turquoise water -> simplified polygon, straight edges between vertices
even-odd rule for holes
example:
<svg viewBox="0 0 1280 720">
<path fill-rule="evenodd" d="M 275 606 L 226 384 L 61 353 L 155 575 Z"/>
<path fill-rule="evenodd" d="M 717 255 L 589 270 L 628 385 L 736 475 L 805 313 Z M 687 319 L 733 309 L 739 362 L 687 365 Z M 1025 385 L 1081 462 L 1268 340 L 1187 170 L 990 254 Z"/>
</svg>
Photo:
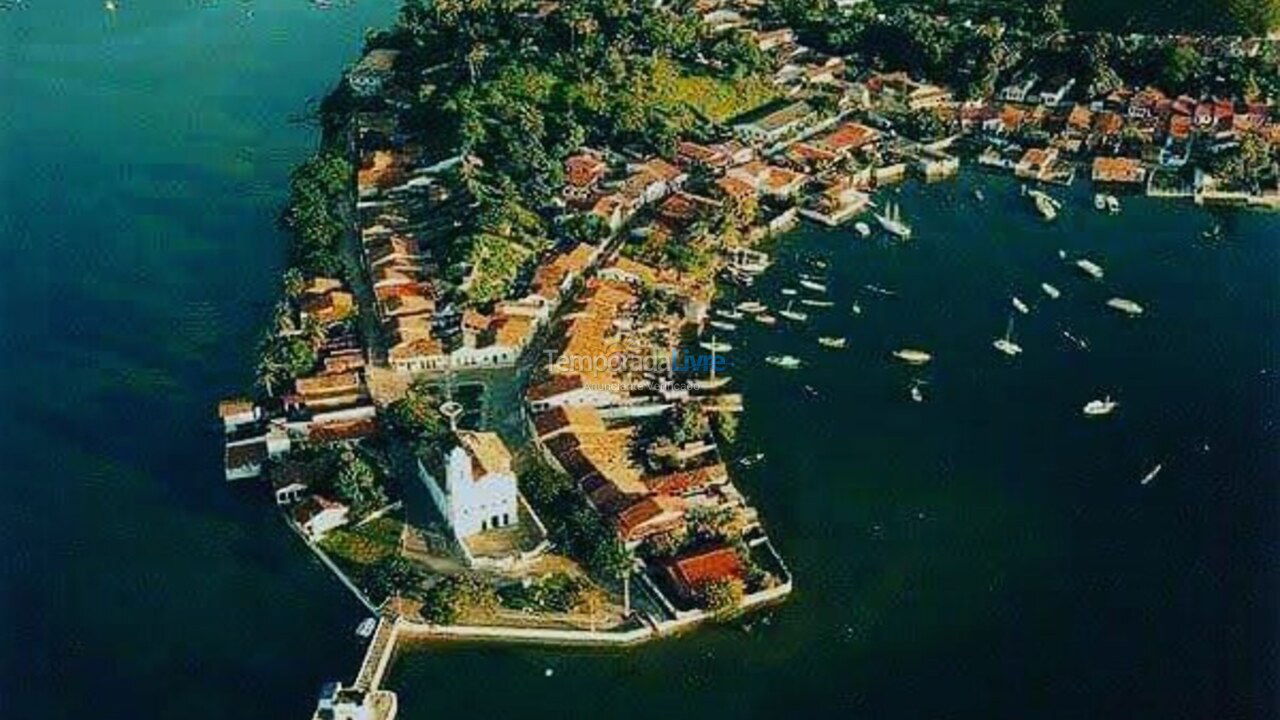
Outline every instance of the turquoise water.
<svg viewBox="0 0 1280 720">
<path fill-rule="evenodd" d="M 1081 187 L 1056 226 L 1040 224 L 1009 181 L 974 174 L 954 183 L 906 187 L 899 198 L 918 235 L 907 247 L 852 241 L 850 233 L 803 229 L 790 237 L 766 286 L 780 286 L 805 254 L 829 258 L 835 307 L 800 332 L 749 327 L 737 339 L 737 388 L 748 394 L 742 451 L 765 450 L 768 461 L 740 475 L 797 576 L 797 595 L 749 633 L 727 626 L 621 653 L 445 646 L 402 653 L 390 678 L 409 720 L 463 713 L 516 716 L 841 714 L 863 717 L 1265 717 L 1275 713 L 1276 365 L 1278 217 L 1251 213 L 1223 217 L 1227 242 L 1211 249 L 1194 240 L 1211 216 L 1187 205 L 1131 199 L 1118 219 L 1094 214 Z M 302 717 L 321 681 L 353 673 L 361 651 L 351 632 L 362 610 L 283 528 L 257 488 L 223 485 L 212 403 L 250 380 L 250 345 L 274 300 L 283 242 L 272 226 L 289 167 L 315 145 L 314 128 L 296 121 L 357 51 L 363 29 L 391 18 L 391 3 L 361 3 L 320 10 L 300 0 L 181 4 L 124 0 L 113 18 L 92 1 L 72 9 L 28 4 L 1 12 L 0 233 L 13 250 L 0 278 L 4 357 L 0 590 L 4 645 L 0 713 L 7 717 Z M 1014 329 L 1025 356 L 1009 363 L 989 346 L 1005 327 L 1012 292 L 1037 306 Z M 1056 249 L 1090 253 L 1109 273 L 1099 286 L 1058 261 Z M 917 373 L 887 360 L 888 351 L 907 344 L 931 349 L 937 361 Z M 1123 403 L 1113 418 L 1085 423 L 1079 405 L 1108 390 Z M 1100 307 L 1111 289 L 1146 305 L 1148 316 L 1129 322 Z M 779 350 L 804 356 L 809 366 L 791 375 L 759 362 Z M 1059 323 L 1091 341 L 1090 353 L 1073 352 L 1057 335 Z M 818 333 L 848 335 L 848 351 L 824 351 L 813 340 Z M 924 405 L 907 401 L 907 385 L 918 374 L 928 381 Z M 892 300 L 857 293 L 864 282 L 899 290 Z M 1137 480 L 1160 460 L 1166 469 L 1146 488 Z M 1065 294 L 1051 303 L 1037 289 L 1045 280 Z M 989 200 L 977 207 L 971 183 L 982 183 Z"/>
</svg>

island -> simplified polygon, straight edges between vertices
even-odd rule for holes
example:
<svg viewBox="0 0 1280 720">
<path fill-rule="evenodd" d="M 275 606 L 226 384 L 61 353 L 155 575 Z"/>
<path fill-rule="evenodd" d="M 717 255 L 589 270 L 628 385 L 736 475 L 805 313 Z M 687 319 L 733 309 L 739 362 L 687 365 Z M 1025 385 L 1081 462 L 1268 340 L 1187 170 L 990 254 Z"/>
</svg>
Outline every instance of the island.
<svg viewBox="0 0 1280 720">
<path fill-rule="evenodd" d="M 369 33 L 364 52 L 321 106 L 322 148 L 294 171 L 281 221 L 291 237 L 281 297 L 259 348 L 253 394 L 221 403 L 226 480 L 261 479 L 292 531 L 370 611 L 368 651 L 352 683 L 325 686 L 316 717 L 392 718 L 397 698 L 379 686 L 398 644 L 453 640 L 627 646 L 732 618 L 785 600 L 794 581 L 762 518 L 735 479 L 768 459 L 738 446 L 738 419 L 748 400 L 734 383 L 733 335 L 739 324 L 780 322 L 750 291 L 776 243 L 800 221 L 839 226 L 863 215 L 849 241 L 877 233 L 893 242 L 913 242 L 911 220 L 878 191 L 910 177 L 932 182 L 955 174 L 962 161 L 1021 178 L 1031 211 L 1051 222 L 1062 209 L 1051 190 L 1088 172 L 1100 211 L 1120 212 L 1118 192 L 1275 208 L 1280 205 L 1277 47 L 1244 20 L 1213 35 L 1119 34 L 1068 28 L 1057 3 L 990 2 L 943 11 L 923 3 L 900 3 L 885 13 L 869 0 L 711 1 L 664 3 L 406 0 L 394 28 Z M 799 280 L 805 292 L 775 314 L 793 323 L 826 306 L 821 268 Z M 767 359 L 781 373 L 800 361 L 785 355 Z M 822 338 L 835 351 L 844 339 Z"/>
</svg>

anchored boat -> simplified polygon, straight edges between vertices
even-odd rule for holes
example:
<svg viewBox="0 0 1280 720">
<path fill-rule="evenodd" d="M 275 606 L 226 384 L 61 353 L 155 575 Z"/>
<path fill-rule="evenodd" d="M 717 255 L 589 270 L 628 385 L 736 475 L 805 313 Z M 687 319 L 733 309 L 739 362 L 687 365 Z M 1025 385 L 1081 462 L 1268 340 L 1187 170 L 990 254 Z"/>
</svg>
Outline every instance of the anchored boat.
<svg viewBox="0 0 1280 720">
<path fill-rule="evenodd" d="M 1114 400 L 1109 395 L 1100 400 L 1096 399 L 1085 404 L 1081 412 L 1087 416 L 1100 416 L 1110 414 L 1118 406 L 1118 402 Z"/>
<path fill-rule="evenodd" d="M 1107 300 L 1106 305 L 1112 308 L 1132 316 L 1136 316 L 1140 315 L 1144 312 L 1144 308 L 1136 302 L 1123 298 L 1115 297 Z"/>
<path fill-rule="evenodd" d="M 826 348 L 840 349 L 844 348 L 846 344 L 846 338 L 842 337 L 831 337 L 823 336 L 818 339 L 819 344 Z"/>
<path fill-rule="evenodd" d="M 1104 274 L 1103 268 L 1099 265 L 1087 259 L 1078 259 L 1075 264 L 1082 271 L 1096 279 L 1101 279 Z"/>
<path fill-rule="evenodd" d="M 1062 293 L 1054 286 L 1048 283 L 1041 283 L 1041 287 L 1045 294 L 1054 299 L 1058 299 Z"/>
<path fill-rule="evenodd" d="M 904 348 L 895 351 L 891 354 L 896 358 L 912 365 L 921 365 L 930 362 L 933 357 L 927 352 L 920 350 L 908 348 Z"/>
<path fill-rule="evenodd" d="M 904 240 L 909 239 L 912 235 L 912 228 L 901 220 L 900 206 L 890 203 L 886 205 L 885 213 L 875 213 L 875 218 L 884 230 L 897 237 Z"/>
<path fill-rule="evenodd" d="M 800 359 L 790 355 L 768 355 L 765 359 L 767 363 L 786 369 L 797 369 L 801 364 Z"/>
<path fill-rule="evenodd" d="M 804 322 L 809 318 L 806 312 L 796 311 L 792 309 L 792 303 L 789 302 L 786 308 L 777 312 L 782 317 L 799 322 Z"/>
<path fill-rule="evenodd" d="M 1021 346 L 1012 341 L 1013 317 L 1011 314 L 1008 322 L 1005 335 L 993 341 L 993 346 L 999 351 L 1011 357 L 1015 357 L 1022 352 Z"/>
</svg>

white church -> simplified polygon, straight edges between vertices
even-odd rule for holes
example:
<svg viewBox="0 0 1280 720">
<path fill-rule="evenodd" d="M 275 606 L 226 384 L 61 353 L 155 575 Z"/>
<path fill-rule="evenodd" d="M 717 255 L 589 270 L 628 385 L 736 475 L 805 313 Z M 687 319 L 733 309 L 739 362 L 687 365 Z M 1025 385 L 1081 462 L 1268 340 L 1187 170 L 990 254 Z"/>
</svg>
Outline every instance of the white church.
<svg viewBox="0 0 1280 720">
<path fill-rule="evenodd" d="M 518 489 L 510 453 L 497 434 L 490 432 L 456 431 L 457 445 L 446 455 L 443 484 L 432 476 L 420 458 L 417 470 L 458 541 L 484 531 L 515 526 L 518 522 Z"/>
</svg>

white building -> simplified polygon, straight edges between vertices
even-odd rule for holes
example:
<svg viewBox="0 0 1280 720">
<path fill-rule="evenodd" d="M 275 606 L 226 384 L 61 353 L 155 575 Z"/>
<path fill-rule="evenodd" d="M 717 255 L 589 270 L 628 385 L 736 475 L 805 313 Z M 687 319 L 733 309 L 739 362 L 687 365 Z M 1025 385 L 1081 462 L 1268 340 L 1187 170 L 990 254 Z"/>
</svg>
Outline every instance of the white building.
<svg viewBox="0 0 1280 720">
<path fill-rule="evenodd" d="M 458 540 L 488 530 L 518 525 L 518 489 L 509 451 L 494 432 L 457 431 L 456 436 L 458 444 L 446 455 L 443 484 L 427 470 L 421 458 L 418 462 L 419 473 L 430 492 L 434 501 Z"/>
<path fill-rule="evenodd" d="M 329 531 L 347 524 L 349 517 L 349 510 L 347 506 L 339 502 L 326 499 L 318 495 L 313 495 L 295 506 L 292 511 L 293 519 L 311 541 L 318 541 Z"/>
</svg>

